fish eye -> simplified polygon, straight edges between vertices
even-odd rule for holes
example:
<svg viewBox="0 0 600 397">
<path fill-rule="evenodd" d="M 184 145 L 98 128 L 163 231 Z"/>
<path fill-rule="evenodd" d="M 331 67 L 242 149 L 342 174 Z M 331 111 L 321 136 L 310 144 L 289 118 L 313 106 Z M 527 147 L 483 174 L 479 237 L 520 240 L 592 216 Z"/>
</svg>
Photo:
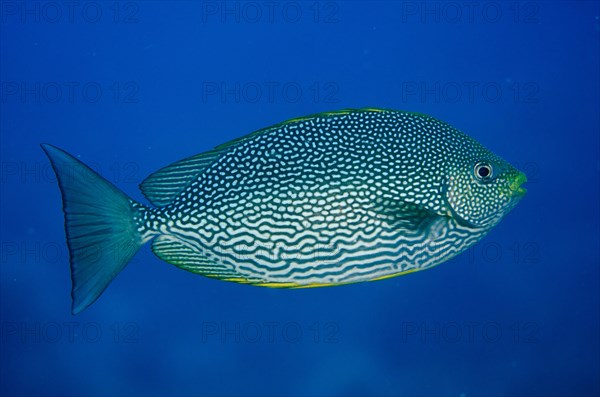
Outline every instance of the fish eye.
<svg viewBox="0 0 600 397">
<path fill-rule="evenodd" d="M 475 176 L 480 180 L 487 180 L 491 179 L 493 174 L 493 170 L 491 164 L 485 163 L 478 163 L 475 165 L 474 172 Z"/>
</svg>

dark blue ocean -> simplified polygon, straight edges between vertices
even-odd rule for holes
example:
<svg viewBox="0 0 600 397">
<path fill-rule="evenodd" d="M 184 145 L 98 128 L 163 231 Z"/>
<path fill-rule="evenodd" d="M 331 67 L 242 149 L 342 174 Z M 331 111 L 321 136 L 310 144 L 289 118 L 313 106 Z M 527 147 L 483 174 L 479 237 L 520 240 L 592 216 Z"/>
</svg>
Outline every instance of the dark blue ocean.
<svg viewBox="0 0 600 397">
<path fill-rule="evenodd" d="M 159 396 L 381 395 L 390 396 L 600 396 L 600 244 L 599 187 L 600 163 L 599 2 L 520 1 L 379 1 L 255 1 L 118 1 L 0 1 L 1 246 L 0 251 L 0 395 L 30 396 Z M 228 283 L 191 274 L 159 260 L 146 244 L 92 307 L 75 316 L 71 314 L 71 282 L 59 186 L 39 143 L 51 143 L 75 155 L 136 200 L 147 203 L 137 186 L 146 176 L 166 165 L 264 127 L 299 116 L 340 109 L 365 107 L 389 108 L 427 113 L 464 131 L 528 174 L 527 196 L 484 240 L 458 257 L 431 270 L 392 279 L 333 288 L 278 290 Z"/>
</svg>

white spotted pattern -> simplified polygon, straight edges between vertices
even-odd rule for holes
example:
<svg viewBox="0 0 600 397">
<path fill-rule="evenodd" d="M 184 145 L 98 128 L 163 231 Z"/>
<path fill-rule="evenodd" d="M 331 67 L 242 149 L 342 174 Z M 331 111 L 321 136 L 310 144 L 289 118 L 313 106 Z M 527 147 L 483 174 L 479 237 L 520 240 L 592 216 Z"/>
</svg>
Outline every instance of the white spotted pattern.
<svg viewBox="0 0 600 397">
<path fill-rule="evenodd" d="M 162 252 L 160 256 L 183 268 L 200 274 L 249 283 L 288 286 L 358 282 L 432 267 L 456 255 L 483 237 L 515 204 L 509 194 L 473 189 L 469 178 L 472 162 L 487 159 L 511 177 L 517 171 L 472 139 L 447 124 L 430 117 L 413 113 L 373 109 L 348 111 L 318 115 L 291 121 L 249 136 L 220 153 L 211 154 L 210 162 L 169 204 L 159 208 L 138 207 L 138 227 L 146 241 L 159 235 L 169 237 L 155 242 L 155 251 Z M 177 249 L 168 242 L 181 243 L 183 248 Z M 470 197 L 472 191 L 481 197 L 479 201 Z"/>
</svg>

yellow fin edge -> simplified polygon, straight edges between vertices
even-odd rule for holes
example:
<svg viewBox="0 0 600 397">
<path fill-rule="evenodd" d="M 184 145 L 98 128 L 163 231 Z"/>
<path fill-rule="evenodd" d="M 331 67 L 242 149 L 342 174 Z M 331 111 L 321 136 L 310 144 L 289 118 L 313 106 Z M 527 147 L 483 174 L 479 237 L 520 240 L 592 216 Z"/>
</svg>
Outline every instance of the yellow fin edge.
<svg viewBox="0 0 600 397">
<path fill-rule="evenodd" d="M 326 117 L 331 116 L 348 114 L 356 112 L 365 112 L 369 111 L 376 112 L 380 112 L 391 111 L 390 109 L 372 108 L 360 108 L 356 109 L 352 108 L 347 108 L 349 109 L 344 109 L 333 111 L 317 113 L 313 114 L 290 119 L 279 124 L 287 124 L 296 122 L 309 120 L 318 117 Z"/>
<path fill-rule="evenodd" d="M 222 280 L 244 284 L 248 284 L 254 286 L 270 288 L 281 288 L 300 289 L 311 288 L 330 287 L 339 286 L 358 283 L 358 282 L 327 283 L 319 283 L 301 284 L 293 282 L 254 282 L 241 277 L 234 278 L 227 278 Z M 383 280 L 405 275 L 419 271 L 424 269 L 413 269 L 374 278 L 370 280 L 365 280 L 368 282 Z"/>
</svg>

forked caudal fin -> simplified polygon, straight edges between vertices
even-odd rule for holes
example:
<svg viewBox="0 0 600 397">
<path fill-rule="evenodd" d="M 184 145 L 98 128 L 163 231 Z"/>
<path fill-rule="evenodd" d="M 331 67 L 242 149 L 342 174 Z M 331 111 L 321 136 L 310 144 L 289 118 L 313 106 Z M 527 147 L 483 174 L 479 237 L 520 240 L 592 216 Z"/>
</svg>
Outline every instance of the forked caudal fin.
<svg viewBox="0 0 600 397">
<path fill-rule="evenodd" d="M 47 144 L 41 144 L 43 149 L 49 158 L 57 177 L 62 195 L 67 243 L 69 248 L 72 284 L 72 311 L 75 315 L 90 306 L 102 293 L 117 274 L 124 268 L 140 247 L 142 242 L 134 220 L 135 211 L 134 202 L 108 181 L 71 155 L 60 149 Z"/>
</svg>

